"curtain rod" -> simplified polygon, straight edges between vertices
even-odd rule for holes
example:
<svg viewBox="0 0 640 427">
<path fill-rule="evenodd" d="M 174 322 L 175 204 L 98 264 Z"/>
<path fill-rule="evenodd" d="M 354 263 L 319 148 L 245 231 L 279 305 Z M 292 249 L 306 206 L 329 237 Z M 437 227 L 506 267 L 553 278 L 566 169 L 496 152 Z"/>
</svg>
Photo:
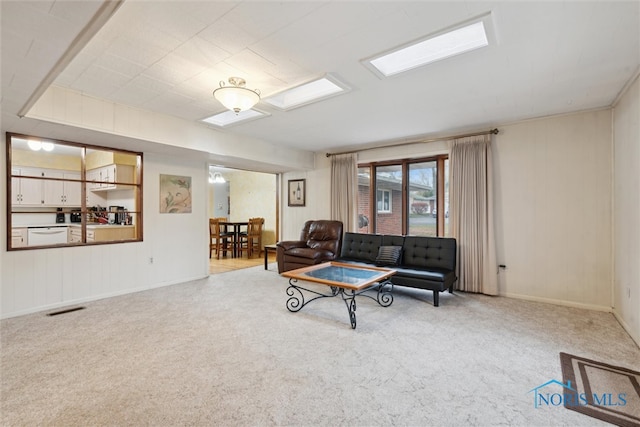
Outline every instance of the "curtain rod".
<svg viewBox="0 0 640 427">
<path fill-rule="evenodd" d="M 494 134 L 494 135 L 499 133 L 499 129 L 495 128 L 490 130 L 481 132 L 471 133 L 438 138 L 414 141 L 396 144 L 392 144 L 383 146 L 370 147 L 357 150 L 348 151 L 333 153 L 326 153 L 326 157 L 343 154 L 349 154 L 376 149 L 396 147 L 415 144 L 420 143 L 424 143 L 449 140 L 462 138 L 467 137 Z"/>
</svg>

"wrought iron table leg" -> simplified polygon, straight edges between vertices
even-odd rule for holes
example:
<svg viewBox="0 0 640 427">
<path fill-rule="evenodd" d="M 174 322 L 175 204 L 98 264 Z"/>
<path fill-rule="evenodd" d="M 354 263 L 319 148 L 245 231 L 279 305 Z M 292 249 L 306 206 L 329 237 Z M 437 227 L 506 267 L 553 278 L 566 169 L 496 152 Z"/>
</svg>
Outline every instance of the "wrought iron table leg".
<svg viewBox="0 0 640 427">
<path fill-rule="evenodd" d="M 330 286 L 331 294 L 325 294 L 305 288 L 296 285 L 297 279 L 289 278 L 289 286 L 286 291 L 290 298 L 286 302 L 287 309 L 292 312 L 296 312 L 312 301 L 321 298 L 341 296 L 347 308 L 352 329 L 355 329 L 357 324 L 356 319 L 356 296 L 360 295 L 375 300 L 380 306 L 387 307 L 393 303 L 393 294 L 392 296 L 393 284 L 389 281 L 383 282 L 373 287 L 359 291 L 351 290 L 350 293 L 346 290 L 338 287 Z M 305 300 L 305 294 L 301 291 L 305 291 L 317 295 L 309 299 Z M 370 290 L 377 290 L 377 295 L 374 297 L 363 293 Z"/>
<path fill-rule="evenodd" d="M 387 281 L 383 282 L 379 285 L 376 299 L 380 306 L 386 307 L 390 306 L 393 302 L 393 293 L 392 295 L 393 287 L 393 282 L 387 280 Z M 387 286 L 389 286 L 389 290 L 387 292 Z"/>
<path fill-rule="evenodd" d="M 340 293 L 348 311 L 350 322 L 352 329 L 356 329 L 356 295 L 358 295 L 353 289 L 349 295 L 345 290 L 341 290 Z"/>
</svg>

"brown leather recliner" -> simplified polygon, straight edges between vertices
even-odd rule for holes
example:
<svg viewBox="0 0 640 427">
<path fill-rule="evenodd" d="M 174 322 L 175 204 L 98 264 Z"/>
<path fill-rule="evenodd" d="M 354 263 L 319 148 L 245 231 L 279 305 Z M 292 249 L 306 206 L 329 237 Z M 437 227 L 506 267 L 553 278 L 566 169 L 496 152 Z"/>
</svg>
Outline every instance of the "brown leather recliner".
<svg viewBox="0 0 640 427">
<path fill-rule="evenodd" d="M 298 241 L 284 241 L 278 242 L 276 251 L 278 268 L 279 273 L 328 261 L 333 260 L 340 255 L 343 235 L 343 223 L 339 221 L 329 220 L 310 220 L 305 223 Z"/>
</svg>

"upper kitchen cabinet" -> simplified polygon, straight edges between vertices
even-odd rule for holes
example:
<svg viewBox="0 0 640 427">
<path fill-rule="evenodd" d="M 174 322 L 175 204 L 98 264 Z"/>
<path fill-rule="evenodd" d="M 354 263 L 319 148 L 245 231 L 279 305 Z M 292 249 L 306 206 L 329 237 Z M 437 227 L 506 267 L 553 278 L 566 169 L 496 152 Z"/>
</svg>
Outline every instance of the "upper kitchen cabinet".
<svg viewBox="0 0 640 427">
<path fill-rule="evenodd" d="M 28 207 L 81 207 L 82 192 L 81 188 L 82 148 L 39 139 L 30 139 L 26 138 L 12 138 L 10 155 L 11 165 L 11 204 L 15 206 Z"/>
<path fill-rule="evenodd" d="M 91 245 L 110 243 L 123 243 L 142 240 L 142 153 L 113 149 L 86 144 L 7 133 L 7 250 L 23 250 L 54 247 Z"/>
<path fill-rule="evenodd" d="M 139 157 L 132 154 L 120 152 L 89 149 L 88 148 L 86 158 L 87 181 L 91 181 L 89 187 L 90 191 L 105 191 L 134 189 L 134 186 L 137 182 L 137 177 Z"/>
</svg>

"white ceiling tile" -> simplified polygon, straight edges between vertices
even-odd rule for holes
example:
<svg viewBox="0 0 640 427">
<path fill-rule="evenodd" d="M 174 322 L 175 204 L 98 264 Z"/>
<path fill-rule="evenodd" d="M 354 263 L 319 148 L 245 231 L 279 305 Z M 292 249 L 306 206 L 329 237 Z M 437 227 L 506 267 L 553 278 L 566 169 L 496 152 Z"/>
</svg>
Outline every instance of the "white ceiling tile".
<svg viewBox="0 0 640 427">
<path fill-rule="evenodd" d="M 58 77 L 54 80 L 54 84 L 69 87 L 76 82 L 76 81 L 97 59 L 93 56 L 86 55 L 84 52 L 80 52 Z"/>
<path fill-rule="evenodd" d="M 310 149 L 417 135 L 492 122 L 503 122 L 539 115 L 607 106 L 640 65 L 640 3 L 625 1 L 593 2 L 547 2 L 463 1 L 457 2 L 393 1 L 373 2 L 175 1 L 170 0 L 159 2 L 125 1 L 109 21 L 57 79 L 56 83 L 96 96 L 195 121 L 222 109 L 211 93 L 232 75 L 245 78 L 250 89 L 259 89 L 264 97 L 332 71 L 353 87 L 348 94 L 258 121 L 234 127 L 234 133 Z M 75 9 L 72 2 L 24 2 L 2 1 L 2 107 L 23 104 L 92 15 L 89 7 L 99 7 L 100 2 L 85 2 Z M 360 63 L 362 59 L 387 50 L 490 11 L 497 44 L 468 55 L 463 55 L 380 81 Z"/>
<path fill-rule="evenodd" d="M 198 36 L 195 36 L 186 43 L 183 44 L 174 50 L 174 53 L 179 56 L 181 61 L 185 60 L 208 67 L 212 67 L 230 57 L 230 53 L 227 51 L 209 42 Z"/>
<path fill-rule="evenodd" d="M 327 2 L 319 2 L 315 1 L 311 2 L 296 1 L 294 2 L 243 2 L 225 15 L 226 19 L 244 30 L 258 39 L 261 39 L 287 26 L 317 9 L 324 6 Z"/>
<path fill-rule="evenodd" d="M 81 25 L 85 25 L 86 16 L 90 16 L 95 14 L 101 6 L 101 2 L 93 1 L 85 1 L 81 2 L 77 1 L 54 1 L 49 10 L 49 14 L 65 21 L 75 23 Z"/>
<path fill-rule="evenodd" d="M 110 52 L 106 52 L 94 60 L 94 65 L 110 69 L 118 73 L 132 78 L 142 73 L 146 69 L 142 65 L 134 61 L 121 57 Z"/>
<path fill-rule="evenodd" d="M 256 42 L 259 39 L 245 31 L 240 27 L 232 23 L 227 19 L 223 18 L 216 21 L 201 31 L 197 36 L 216 46 L 221 47 L 230 54 L 234 54 L 239 52 L 248 46 Z"/>
<path fill-rule="evenodd" d="M 200 66 L 193 62 L 181 59 L 180 57 L 174 54 L 169 54 L 145 70 L 142 74 L 150 77 L 156 80 L 162 81 L 172 86 L 177 85 L 197 75 L 204 70 L 204 66 Z"/>
<path fill-rule="evenodd" d="M 91 94 L 99 97 L 108 99 L 109 96 L 130 81 L 129 77 L 99 66 L 91 65 L 69 86 L 72 88 L 80 91 L 87 86 L 91 86 L 92 90 Z"/>
</svg>

